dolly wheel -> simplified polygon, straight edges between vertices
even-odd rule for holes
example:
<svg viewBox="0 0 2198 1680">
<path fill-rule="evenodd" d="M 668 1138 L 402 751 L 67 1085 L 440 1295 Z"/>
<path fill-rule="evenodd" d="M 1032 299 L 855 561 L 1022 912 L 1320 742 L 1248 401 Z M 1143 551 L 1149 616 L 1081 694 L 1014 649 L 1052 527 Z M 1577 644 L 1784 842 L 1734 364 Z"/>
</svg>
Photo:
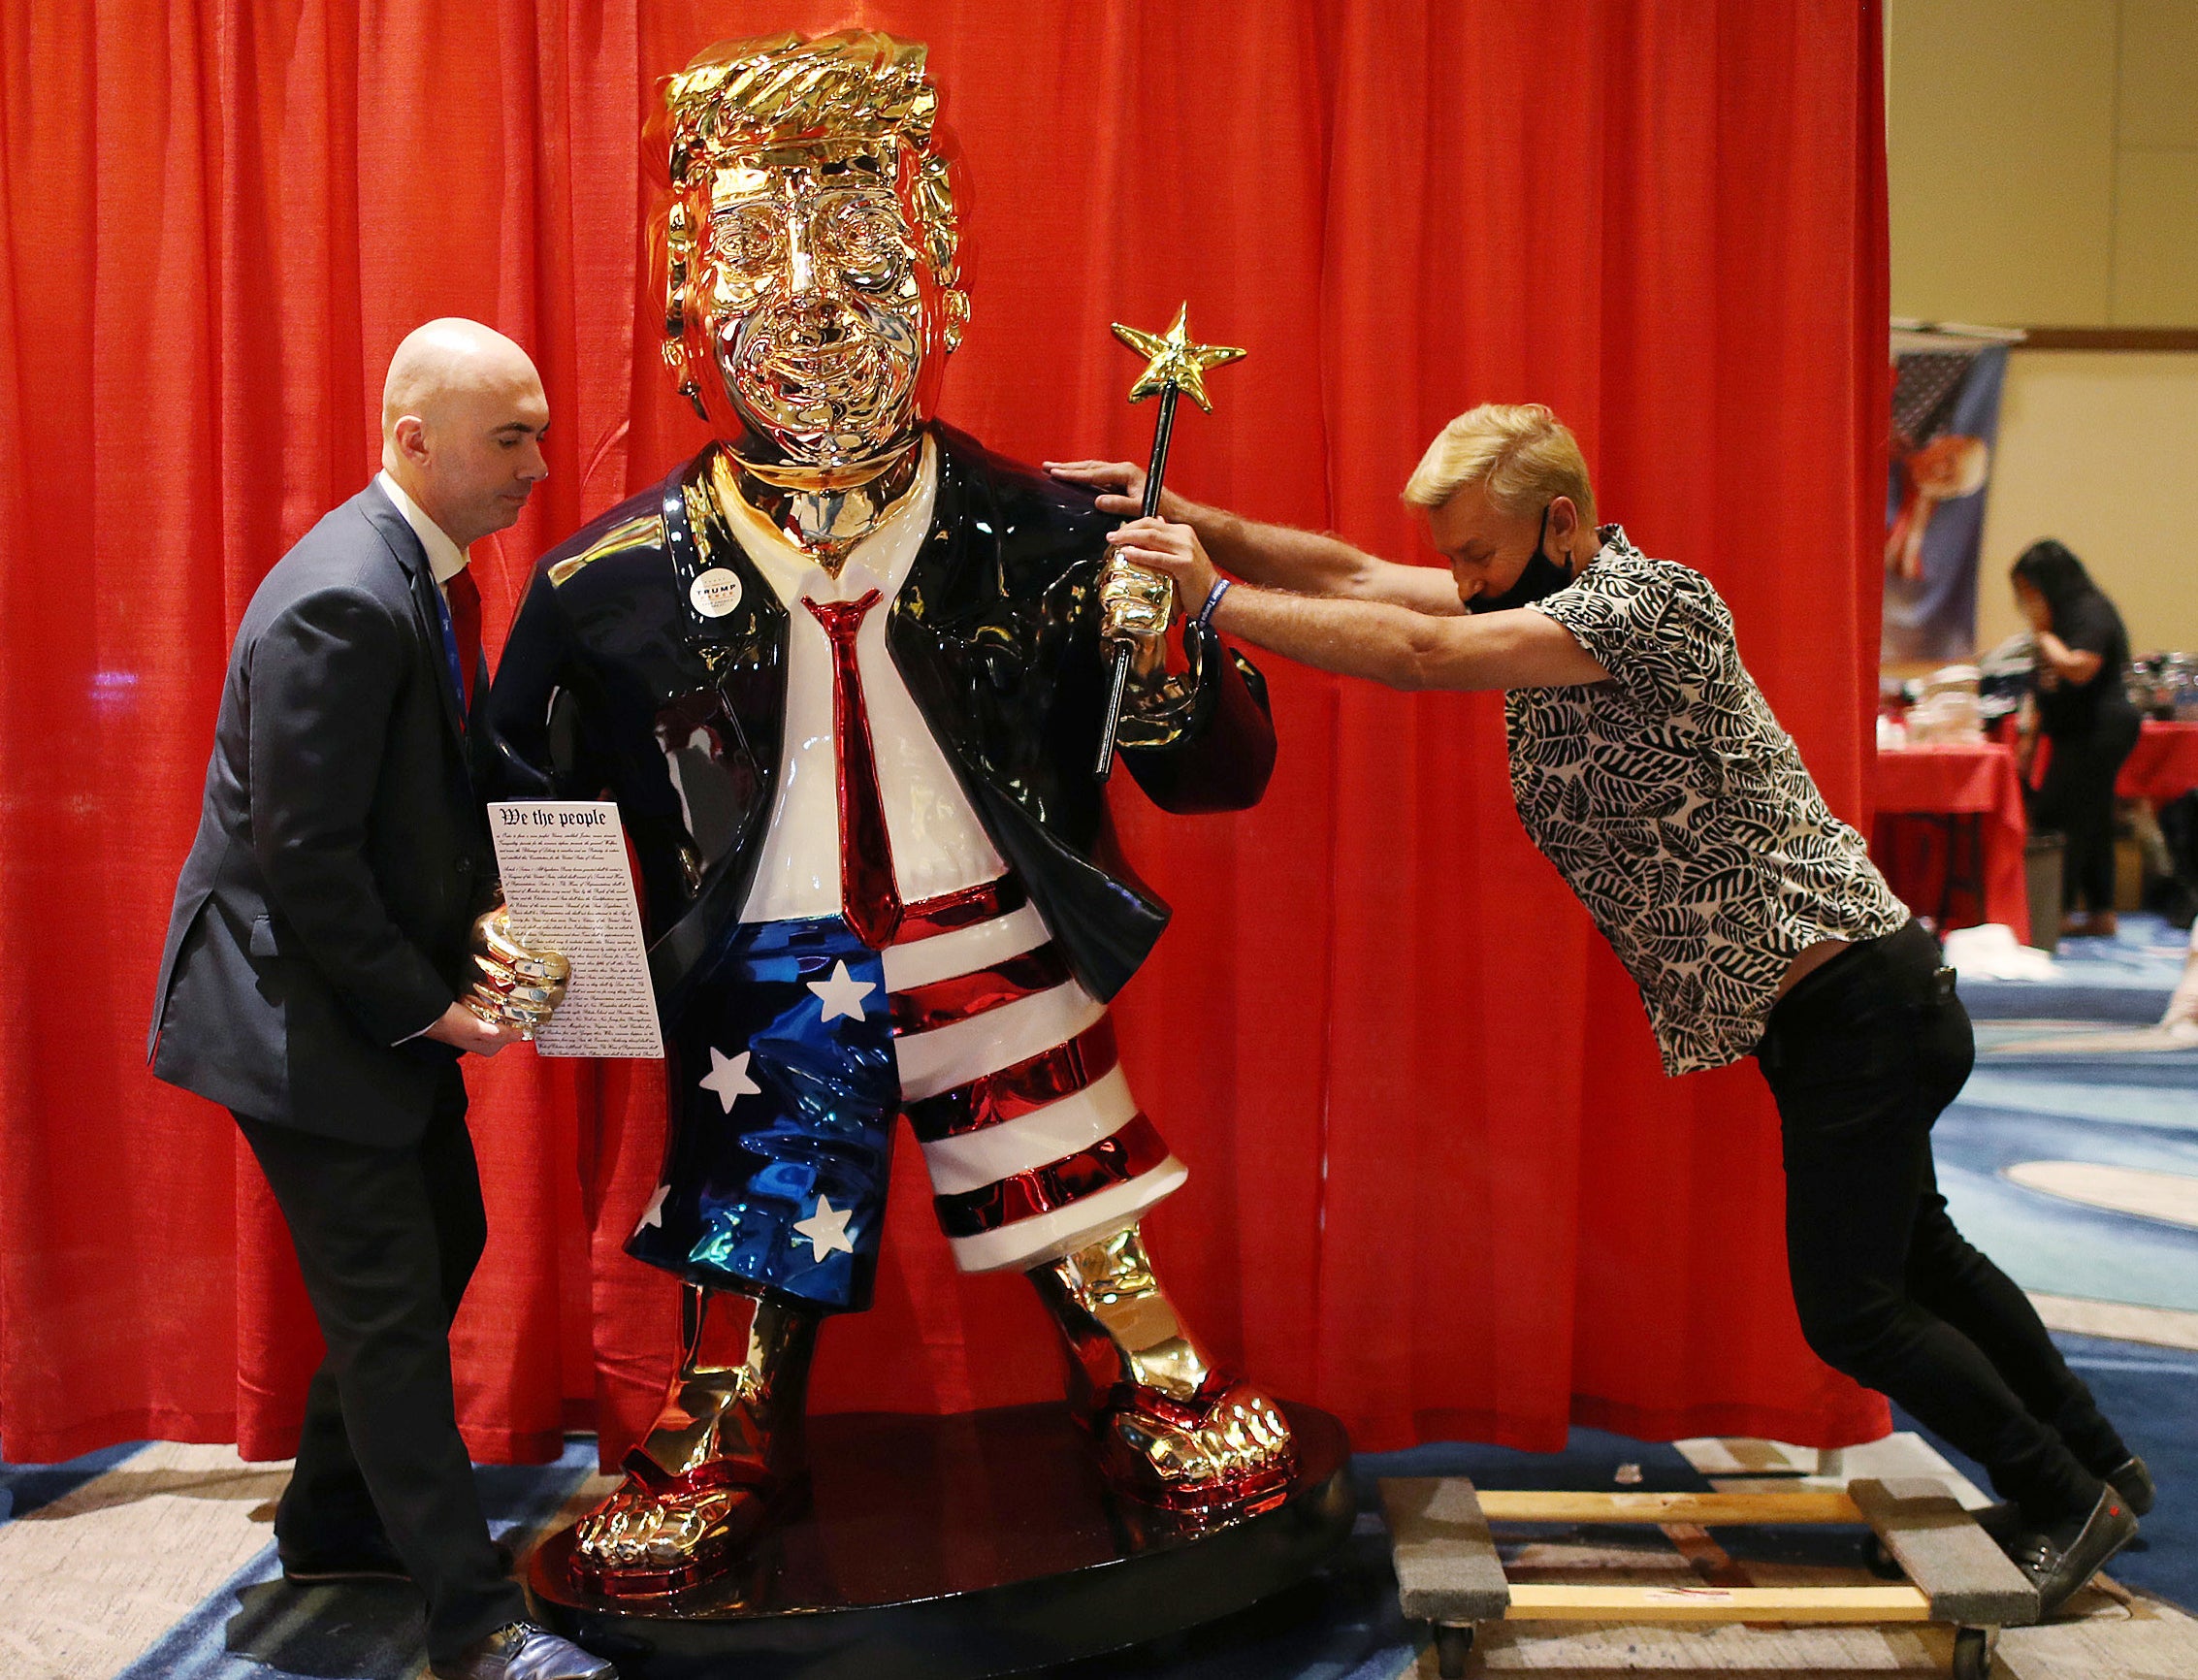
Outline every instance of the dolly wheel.
<svg viewBox="0 0 2198 1680">
<path fill-rule="evenodd" d="M 1953 1680 L 1988 1680 L 1992 1664 L 1992 1656 L 1988 1634 L 1984 1628 L 1962 1627 L 1956 1631 L 1952 1666 Z"/>
<path fill-rule="evenodd" d="M 1438 1659 L 1438 1671 L 1442 1680 L 1462 1680 L 1476 1630 L 1471 1625 L 1436 1624 L 1433 1631 Z"/>
</svg>

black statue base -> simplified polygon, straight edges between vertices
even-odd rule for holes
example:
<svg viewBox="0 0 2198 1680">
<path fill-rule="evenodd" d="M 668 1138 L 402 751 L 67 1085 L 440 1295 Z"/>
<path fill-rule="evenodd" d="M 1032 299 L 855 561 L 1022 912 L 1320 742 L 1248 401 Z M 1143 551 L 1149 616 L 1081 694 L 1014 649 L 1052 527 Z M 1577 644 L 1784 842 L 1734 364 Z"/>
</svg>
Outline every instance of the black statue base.
<svg viewBox="0 0 2198 1680">
<path fill-rule="evenodd" d="M 546 1625 L 615 1661 L 625 1680 L 824 1680 L 829 1677 L 955 1680 L 1026 1672 L 1160 1637 L 1237 1611 L 1309 1576 L 1349 1536 L 1355 1514 L 1345 1434 L 1326 1412 L 1286 1405 L 1301 1455 L 1298 1479 L 1279 1506 L 1205 1530 L 1110 1495 L 1094 1470 L 1088 1444 L 1056 1403 L 934 1418 L 863 1413 L 811 1420 L 812 1497 L 726 1576 L 664 1600 L 605 1599 L 573 1580 L 570 1529 L 551 1536 L 533 1556 L 529 1584 Z"/>
</svg>

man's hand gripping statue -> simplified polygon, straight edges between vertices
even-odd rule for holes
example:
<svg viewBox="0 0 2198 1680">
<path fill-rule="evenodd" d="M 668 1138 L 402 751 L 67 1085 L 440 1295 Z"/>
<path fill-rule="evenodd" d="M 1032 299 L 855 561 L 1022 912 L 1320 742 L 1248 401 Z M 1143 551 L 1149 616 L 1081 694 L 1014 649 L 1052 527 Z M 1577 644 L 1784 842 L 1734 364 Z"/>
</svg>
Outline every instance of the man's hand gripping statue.
<svg viewBox="0 0 2198 1680">
<path fill-rule="evenodd" d="M 1170 611 L 1148 581 L 1106 570 L 1108 518 L 1086 493 L 1002 459 L 931 418 L 942 373 L 967 321 L 951 182 L 921 46 L 854 31 L 807 42 L 789 35 L 717 47 L 670 81 L 648 144 L 666 189 L 655 223 L 665 287 L 665 359 L 716 440 L 663 483 L 611 510 L 541 562 L 509 641 L 479 740 L 492 797 L 617 797 L 639 865 L 654 981 L 666 1032 L 669 1118 L 663 1173 L 628 1250 L 686 1279 L 682 1358 L 658 1422 L 625 1463 L 626 1482 L 578 1526 L 576 1567 L 605 1594 L 664 1595 L 722 1573 L 802 1483 L 806 1375 L 823 1320 L 869 1305 L 894 1130 L 904 1115 L 925 1153 L 940 1223 L 963 1271 L 1023 1271 L 1064 1335 L 1075 1411 L 1120 1494 L 1197 1524 L 1281 1500 L 1296 1464 L 1286 1421 L 1264 1391 L 1215 1363 L 1179 1318 L 1141 1238 L 1139 1221 L 1187 1176 L 1127 1088 L 1106 1006 L 1158 940 L 1169 911 L 1118 859 L 1093 765 L 1108 684 L 1103 624 L 1145 648 L 1122 715 L 1121 758 L 1149 798 L 1175 813 L 1241 809 L 1257 801 L 1274 761 L 1263 683 L 1201 623 L 1185 627 L 1186 669 L 1171 676 L 1154 651 Z"/>
</svg>

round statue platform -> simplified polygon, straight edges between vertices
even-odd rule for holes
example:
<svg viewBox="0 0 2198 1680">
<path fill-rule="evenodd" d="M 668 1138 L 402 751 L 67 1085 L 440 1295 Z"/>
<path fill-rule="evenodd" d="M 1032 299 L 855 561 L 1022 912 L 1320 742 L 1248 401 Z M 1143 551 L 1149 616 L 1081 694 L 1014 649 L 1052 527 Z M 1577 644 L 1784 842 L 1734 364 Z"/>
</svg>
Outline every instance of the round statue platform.
<svg viewBox="0 0 2198 1680">
<path fill-rule="evenodd" d="M 824 1676 L 892 1676 L 894 1680 L 965 1680 L 1036 1670 L 1156 1638 L 1236 1612 L 1310 1575 L 1348 1538 L 1356 1512 L 1344 1431 L 1325 1411 L 1285 1404 L 1301 1455 L 1296 1484 L 1275 1508 L 1204 1530 L 1109 1493 L 1096 1471 L 1088 1444 L 1058 1403 L 946 1416 L 853 1414 L 811 1419 L 812 1495 L 725 1576 L 663 1600 L 605 1599 L 572 1579 L 570 1529 L 553 1535 L 533 1555 L 528 1583 L 545 1624 L 617 1663 L 624 1680 L 691 1680 L 737 1674 L 743 1680 L 824 1680 Z"/>
</svg>

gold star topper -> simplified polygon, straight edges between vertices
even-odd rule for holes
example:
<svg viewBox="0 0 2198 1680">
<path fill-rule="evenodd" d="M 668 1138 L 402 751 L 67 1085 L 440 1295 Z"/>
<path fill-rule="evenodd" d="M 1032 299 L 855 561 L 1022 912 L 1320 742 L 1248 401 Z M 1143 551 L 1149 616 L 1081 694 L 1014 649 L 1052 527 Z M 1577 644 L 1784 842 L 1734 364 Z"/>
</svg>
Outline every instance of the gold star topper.
<svg viewBox="0 0 2198 1680">
<path fill-rule="evenodd" d="M 1133 404 L 1173 385 L 1209 412 L 1212 410 L 1202 376 L 1207 370 L 1240 359 L 1247 353 L 1244 348 L 1191 343 L 1186 335 L 1187 303 L 1182 305 L 1166 335 L 1156 335 L 1114 322 L 1111 329 L 1122 343 L 1150 360 L 1128 395 Z"/>
</svg>

